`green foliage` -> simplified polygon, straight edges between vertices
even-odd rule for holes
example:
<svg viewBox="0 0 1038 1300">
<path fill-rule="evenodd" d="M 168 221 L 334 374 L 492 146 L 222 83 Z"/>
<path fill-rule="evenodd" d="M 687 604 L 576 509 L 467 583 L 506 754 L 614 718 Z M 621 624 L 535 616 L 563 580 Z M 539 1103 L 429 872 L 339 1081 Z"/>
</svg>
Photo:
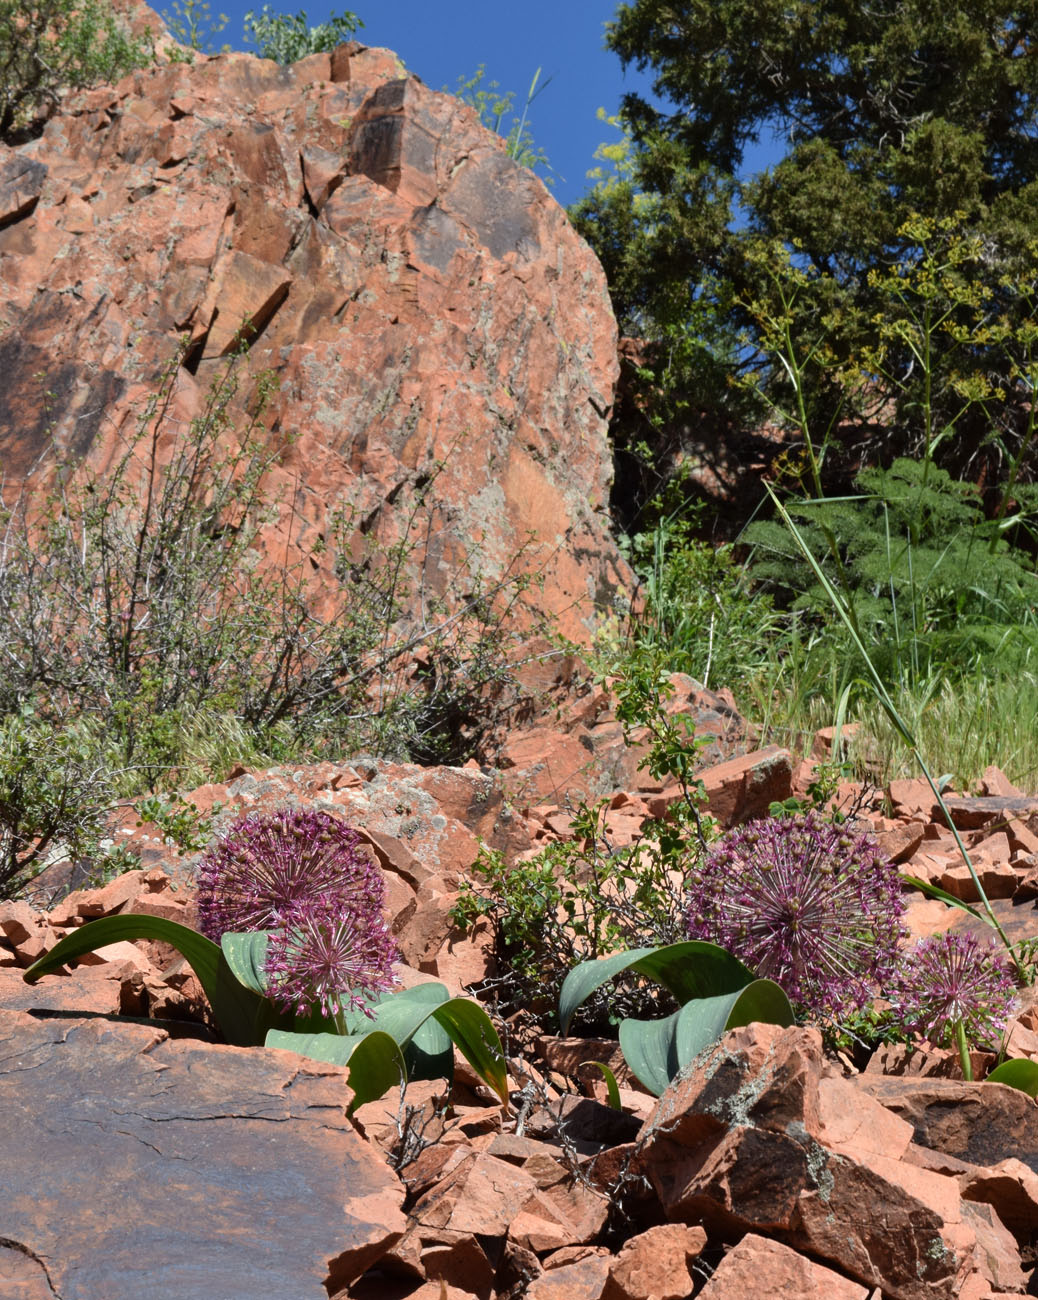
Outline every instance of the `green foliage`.
<svg viewBox="0 0 1038 1300">
<path fill-rule="evenodd" d="M 1038 194 L 1038 52 L 1029 38 L 1038 6 L 958 3 L 938 9 L 919 0 L 897 5 L 848 6 L 840 0 L 804 0 L 762 7 L 747 0 L 689 0 L 678 6 L 657 0 L 621 4 L 606 41 L 625 64 L 651 70 L 661 107 L 627 95 L 621 119 L 632 143 L 618 177 L 603 179 L 576 210 L 577 222 L 606 265 L 622 327 L 665 346 L 685 321 L 707 355 L 732 377 L 757 369 L 764 391 L 779 400 L 788 389 L 788 375 L 762 337 L 759 307 L 783 310 L 783 294 L 767 271 L 779 254 L 793 249 L 802 280 L 794 303 L 793 335 L 800 340 L 826 339 L 826 354 L 809 358 L 802 377 L 815 426 L 839 428 L 840 441 L 877 438 L 868 412 L 885 414 L 873 460 L 911 452 L 955 419 L 958 436 L 939 445 L 939 461 L 956 475 L 970 463 L 1004 486 L 1024 452 L 1028 474 L 1034 469 L 1029 362 L 1035 258 L 1031 245 Z M 683 397 L 724 415 L 724 382 L 696 390 L 677 375 L 653 407 L 665 417 Z M 892 292 L 891 267 L 943 266 L 926 296 Z M 851 404 L 840 369 L 872 352 L 885 358 Z M 744 174 L 745 149 L 761 138 L 772 140 L 784 154 L 766 173 Z M 929 380 L 913 361 L 920 329 L 941 335 Z M 939 248 L 951 237 L 969 248 L 968 271 Z M 974 329 L 969 319 L 978 307 L 986 328 Z"/>
<path fill-rule="evenodd" d="M 225 14 L 214 15 L 209 0 L 173 0 L 170 10 L 162 9 L 161 14 L 172 37 L 190 51 L 211 54 L 221 52 L 215 42 L 216 38 L 227 26 L 230 18 Z"/>
<path fill-rule="evenodd" d="M 482 846 L 451 912 L 451 922 L 466 929 L 484 916 L 493 922 L 500 971 L 482 991 L 493 997 L 503 1013 L 524 1009 L 543 1021 L 551 1021 L 558 989 L 573 965 L 653 937 L 667 943 L 683 934 L 681 878 L 671 871 L 684 834 L 678 827 L 664 822 L 649 828 L 643 841 L 619 850 L 611 844 L 605 822 L 606 801 L 578 808 L 571 822 L 572 839 L 551 844 L 533 857 L 508 867 L 501 853 Z M 602 995 L 588 1002 L 582 1021 L 587 1026 L 606 1027 L 619 1014 L 645 1006 L 645 993 L 630 980 L 611 996 Z"/>
<path fill-rule="evenodd" d="M 512 91 L 501 93 L 497 81 L 485 82 L 485 65 L 481 64 L 471 77 L 459 76 L 455 96 L 474 109 L 482 126 L 504 137 L 507 155 L 532 171 L 543 169 L 542 179 L 549 187 L 553 184 L 552 171 L 545 153 L 536 144 L 527 123 L 527 116 L 530 105 L 547 87 L 552 78 L 539 83 L 541 68 L 535 73 L 521 111 L 517 112 L 514 105 L 515 95 Z"/>
<path fill-rule="evenodd" d="M 75 859 L 98 856 L 106 811 L 115 802 L 109 773 L 88 733 L 81 726 L 56 732 L 27 707 L 0 718 L 0 899 L 18 897 L 50 862 L 64 858 Z"/>
<path fill-rule="evenodd" d="M 511 688 L 507 619 L 526 586 L 521 553 L 512 569 L 493 583 L 481 572 L 455 572 L 466 593 L 454 606 L 420 587 L 425 569 L 417 555 L 431 525 L 427 498 L 443 464 L 426 465 L 392 544 L 362 530 L 356 510 L 347 499 L 335 509 L 327 551 L 277 569 L 264 565 L 259 534 L 281 508 L 269 474 L 278 461 L 260 420 L 272 383 L 262 375 L 243 402 L 233 357 L 210 389 L 200 414 L 168 445 L 180 355 L 173 358 L 121 456 L 103 476 L 81 468 L 60 482 L 42 509 L 22 504 L 0 515 L 0 615 L 10 632 L 0 644 L 0 716 L 28 704 L 57 728 L 78 722 L 93 729 L 128 791 L 174 784 L 192 742 L 232 721 L 234 731 L 276 758 L 366 750 L 427 759 L 466 760 Z"/>
<path fill-rule="evenodd" d="M 1038 1063 L 1028 1058 L 1006 1060 L 986 1075 L 986 1082 L 1001 1083 L 1024 1092 L 1032 1098 L 1038 1098 Z"/>
<path fill-rule="evenodd" d="M 643 944 L 647 938 L 667 945 L 685 935 L 684 885 L 689 855 L 704 848 L 715 827 L 700 811 L 704 789 L 693 773 L 700 748 L 686 714 L 667 711 L 667 701 L 674 691 L 667 672 L 652 655 L 629 654 L 619 660 L 603 659 L 599 669 L 609 673 L 618 717 L 629 741 L 636 737 L 646 750 L 641 765 L 655 777 L 676 782 L 682 792 L 663 818 L 646 824 L 640 839 L 622 848 L 611 843 L 607 822 L 608 801 L 579 805 L 571 820 L 571 839 L 550 844 L 535 856 L 509 867 L 501 854 L 482 848 L 470 872 L 475 879 L 462 881 L 451 919 L 464 928 L 485 916 L 493 922 L 501 972 L 483 991 L 495 997 L 504 1012 L 522 1009 L 550 1022 L 555 995 L 573 965 Z M 622 1015 L 657 1005 L 657 995 L 631 976 L 616 989 L 597 991 L 582 1008 L 582 1024 L 603 1029 Z"/>
<path fill-rule="evenodd" d="M 371 1005 L 372 1019 L 361 1014 L 345 1015 L 347 1033 L 339 1034 L 333 1021 L 318 1014 L 295 1018 L 280 1011 L 267 996 L 267 979 L 264 968 L 268 932 L 225 934 L 219 946 L 193 930 L 166 919 L 133 914 L 99 918 L 67 936 L 23 974 L 28 984 L 99 947 L 121 940 L 152 939 L 170 944 L 187 959 L 204 990 L 220 1030 L 229 1042 L 242 1046 L 264 1045 L 284 1048 L 350 1067 L 350 1084 L 355 1094 L 350 1109 L 379 1096 L 408 1077 L 405 1060 L 418 1068 L 415 1077 L 450 1077 L 453 1066 L 451 1044 L 456 1045 L 476 1071 L 508 1105 L 508 1082 L 501 1042 L 487 1014 L 474 1002 L 449 996 L 442 984 L 425 985 L 398 993 L 380 995 Z M 434 1065 L 438 1073 L 424 1073 Z"/>
<path fill-rule="evenodd" d="M 206 847 L 212 835 L 213 823 L 223 805 L 215 802 L 210 813 L 203 815 L 193 803 L 180 799 L 154 795 L 148 795 L 136 801 L 136 810 L 140 820 L 137 825 L 149 822 L 159 827 L 163 834 L 166 843 L 174 845 L 180 854 L 198 852 Z"/>
<path fill-rule="evenodd" d="M 567 1032 L 577 1008 L 603 984 L 629 970 L 661 983 L 679 1004 L 679 1010 L 662 1020 L 641 1021 L 629 1018 L 621 1023 L 619 1033 L 625 1060 L 639 1081 L 651 1092 L 660 1096 L 681 1069 L 730 1029 L 756 1021 L 784 1025 L 793 1025 L 793 1010 L 781 987 L 769 980 L 755 979 L 752 972 L 724 949 L 701 941 L 687 941 L 661 947 L 636 949 L 578 965 L 567 976 L 560 993 L 559 1016 L 563 1032 Z"/>
<path fill-rule="evenodd" d="M 93 0 L 0 0 L 0 141 L 11 142 L 36 119 L 50 114 L 63 92 L 115 80 L 149 60 L 149 43 L 131 38 L 111 10 Z"/>
<path fill-rule="evenodd" d="M 244 21 L 247 43 L 257 46 L 260 57 L 274 60 L 283 65 L 293 63 L 307 55 L 334 50 L 338 45 L 348 42 L 364 24 L 355 13 L 346 10 L 341 16 L 332 11 L 325 22 L 310 27 L 304 10 L 294 15 L 271 13 L 269 5 L 264 4 L 259 14 L 252 11 L 246 13 Z"/>
<path fill-rule="evenodd" d="M 952 679 L 969 674 L 977 663 L 1023 666 L 1038 653 L 1038 583 L 1028 556 L 1011 546 L 997 522 L 986 519 L 978 492 L 935 466 L 900 458 L 887 469 L 865 469 L 855 479 L 861 496 L 788 501 L 786 507 L 830 579 L 844 597 L 859 632 L 870 645 L 873 661 L 887 685 L 917 685 L 936 674 Z M 861 672 L 860 662 L 841 625 L 832 621 L 828 596 L 786 528 L 777 521 L 757 521 L 745 531 L 744 540 L 755 547 L 748 572 L 786 608 L 807 612 L 833 656 L 844 662 L 847 679 Z"/>
<path fill-rule="evenodd" d="M 638 578 L 642 609 L 630 620 L 626 640 L 610 643 L 602 637 L 599 647 L 606 656 L 604 671 L 612 672 L 624 657 L 654 665 L 661 671 L 686 673 L 708 688 L 720 686 L 734 687 L 766 657 L 766 645 L 778 626 L 770 598 L 753 589 L 743 569 L 735 562 L 731 546 L 713 546 L 695 539 L 690 522 L 678 519 L 660 520 L 651 531 L 635 535 L 624 548 Z M 609 664 L 608 655 L 615 656 L 617 663 Z"/>
</svg>

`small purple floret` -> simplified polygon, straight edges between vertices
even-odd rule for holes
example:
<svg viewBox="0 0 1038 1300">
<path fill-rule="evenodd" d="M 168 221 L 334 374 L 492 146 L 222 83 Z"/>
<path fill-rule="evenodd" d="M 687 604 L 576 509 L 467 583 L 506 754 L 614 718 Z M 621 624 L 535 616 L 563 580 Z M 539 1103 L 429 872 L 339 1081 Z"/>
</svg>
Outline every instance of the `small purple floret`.
<svg viewBox="0 0 1038 1300">
<path fill-rule="evenodd" d="M 729 832 L 691 869 L 687 921 L 689 937 L 711 941 L 727 949 L 760 976 L 775 981 L 804 1012 L 831 1019 L 865 1004 L 896 968 L 905 907 L 896 868 L 884 859 L 871 835 L 854 832 L 810 814 L 755 821 Z"/>
<path fill-rule="evenodd" d="M 302 809 L 284 809 L 269 815 L 247 815 L 234 822 L 220 841 L 205 854 L 199 866 L 197 903 L 201 931 L 216 943 L 225 932 L 271 931 L 266 965 L 271 993 L 287 1010 L 303 1015 L 319 1005 L 325 1015 L 334 1014 L 339 1005 L 362 1005 L 364 997 L 393 985 L 392 964 L 398 952 L 383 918 L 384 880 L 356 831 L 327 813 Z"/>
<path fill-rule="evenodd" d="M 906 956 L 890 996 L 906 1026 L 936 1045 L 950 1045 L 957 1024 L 962 1023 L 968 1045 L 997 1049 L 1015 1000 L 1014 978 L 1008 962 L 994 943 L 982 944 L 972 932 L 952 931 L 936 934 L 920 940 Z"/>
</svg>

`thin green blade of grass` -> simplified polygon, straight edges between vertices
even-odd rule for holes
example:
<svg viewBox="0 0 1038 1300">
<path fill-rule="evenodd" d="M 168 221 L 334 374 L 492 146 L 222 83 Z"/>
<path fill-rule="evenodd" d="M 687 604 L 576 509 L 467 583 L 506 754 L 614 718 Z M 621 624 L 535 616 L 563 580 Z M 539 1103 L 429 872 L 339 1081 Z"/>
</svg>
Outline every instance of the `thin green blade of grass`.
<svg viewBox="0 0 1038 1300">
<path fill-rule="evenodd" d="M 997 932 L 1014 964 L 1021 982 L 1028 983 L 1028 974 L 997 918 L 940 790 L 919 750 L 915 737 L 900 715 L 883 682 L 859 634 L 854 621 L 840 593 L 835 589 L 803 538 L 792 518 L 769 484 L 765 485 L 771 500 L 833 607 L 846 627 L 865 665 L 877 698 L 895 730 L 912 753 L 954 837 L 958 851 L 969 872 L 983 907 L 986 920 Z"/>
</svg>

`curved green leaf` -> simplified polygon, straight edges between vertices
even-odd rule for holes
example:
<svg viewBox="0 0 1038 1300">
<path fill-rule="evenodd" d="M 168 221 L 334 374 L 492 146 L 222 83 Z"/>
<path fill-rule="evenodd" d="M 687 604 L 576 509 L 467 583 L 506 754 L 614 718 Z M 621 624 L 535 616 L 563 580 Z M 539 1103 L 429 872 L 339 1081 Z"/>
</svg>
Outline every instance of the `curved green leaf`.
<svg viewBox="0 0 1038 1300">
<path fill-rule="evenodd" d="M 432 1014 L 449 1035 L 473 1070 L 489 1085 L 507 1111 L 509 1100 L 508 1077 L 504 1052 L 499 1036 L 490 1018 L 482 1006 L 473 1000 L 459 997 L 451 999 L 435 1008 Z"/>
<path fill-rule="evenodd" d="M 650 1021 L 624 1019 L 619 1026 L 619 1040 L 626 1062 L 637 1079 L 653 1095 L 660 1096 L 678 1071 L 676 1036 L 677 1022 L 684 1007 L 664 1018 Z"/>
<path fill-rule="evenodd" d="M 431 1015 L 433 1011 L 448 1000 L 449 994 L 442 984 L 428 983 L 394 993 L 383 994 L 373 1005 L 373 1019 L 366 1020 L 369 1027 L 385 1031 L 403 1048 L 409 1078 L 420 1079 L 453 1078 L 453 1052 L 450 1036 Z"/>
<path fill-rule="evenodd" d="M 733 992 L 753 982 L 753 972 L 723 948 L 704 941 L 693 940 L 669 945 L 634 949 L 580 964 L 568 973 L 561 989 L 559 1012 L 563 1034 L 567 1032 L 573 1015 L 580 1005 L 603 984 L 624 971 L 631 969 L 665 986 L 681 1004 L 697 999 Z"/>
<path fill-rule="evenodd" d="M 626 1061 L 639 1081 L 658 1097 L 680 1071 L 730 1029 L 757 1021 L 787 1026 L 794 1023 L 793 1009 L 784 991 L 771 980 L 754 980 L 742 989 L 713 997 L 693 1000 L 668 1017 L 653 1021 L 625 1020 L 620 1024 L 619 1039 Z"/>
<path fill-rule="evenodd" d="M 941 888 L 919 878 L 905 874 L 901 874 L 902 882 L 908 884 L 929 896 L 956 907 L 968 913 L 986 924 L 991 925 L 990 919 L 980 911 L 967 903 Z"/>
<path fill-rule="evenodd" d="M 581 1064 L 595 1067 L 600 1071 L 606 1083 L 609 1107 L 618 1111 L 622 1109 L 622 1105 L 619 1093 L 617 1080 L 614 1073 L 606 1063 L 595 1060 L 590 1060 Z"/>
<path fill-rule="evenodd" d="M 400 1047 L 390 1035 L 380 1030 L 372 1030 L 363 1034 L 345 1036 L 332 1033 L 300 1033 L 271 1029 L 263 1042 L 266 1047 L 292 1051 L 312 1059 L 349 1067 L 349 1084 L 355 1095 L 347 1111 L 350 1115 L 358 1106 L 377 1099 L 407 1080 L 406 1065 Z"/>
<path fill-rule="evenodd" d="M 257 1045 L 263 1038 L 261 1027 L 268 1005 L 264 999 L 241 983 L 231 970 L 219 946 L 198 932 L 168 919 L 140 914 L 129 913 L 94 919 L 63 938 L 47 953 L 24 972 L 25 982 L 34 983 L 42 976 L 57 970 L 68 962 L 111 943 L 144 939 L 166 942 L 179 951 L 191 966 L 208 999 L 221 1032 L 228 1042 L 242 1046 Z"/>
<path fill-rule="evenodd" d="M 451 997 L 442 983 L 429 982 L 404 990 L 382 994 L 371 1002 L 371 1018 L 354 1009 L 346 1013 L 347 1026 L 352 1036 L 360 1037 L 373 1031 L 380 1031 L 390 1036 L 403 1052 L 407 1068 L 407 1078 L 453 1078 L 453 1044 L 507 1106 L 509 1089 L 503 1049 L 498 1034 L 485 1010 L 475 1000 Z M 298 1046 L 293 1049 L 305 1052 L 305 1047 Z"/>
<path fill-rule="evenodd" d="M 986 1076 L 985 1082 L 1002 1083 L 1021 1091 L 1034 1098 L 1038 1098 L 1038 1063 L 1028 1058 L 1019 1058 L 1005 1061 Z"/>
</svg>

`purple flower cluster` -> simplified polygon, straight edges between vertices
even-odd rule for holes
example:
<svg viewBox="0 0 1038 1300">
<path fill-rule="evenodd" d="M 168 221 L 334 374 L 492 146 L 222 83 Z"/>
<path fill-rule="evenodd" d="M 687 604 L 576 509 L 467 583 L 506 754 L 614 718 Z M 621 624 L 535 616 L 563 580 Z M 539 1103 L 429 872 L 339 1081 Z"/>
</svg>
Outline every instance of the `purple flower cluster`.
<svg viewBox="0 0 1038 1300">
<path fill-rule="evenodd" d="M 718 841 L 692 870 L 689 884 L 687 922 L 689 937 L 711 941 L 729 950 L 760 976 L 774 980 L 805 1011 L 828 1019 L 865 1004 L 897 966 L 904 908 L 897 869 L 884 859 L 871 836 L 851 831 L 810 814 L 760 820 L 735 829 Z"/>
<path fill-rule="evenodd" d="M 1014 1004 L 1015 984 L 1010 966 L 994 944 L 982 945 L 972 932 L 943 932 L 921 939 L 907 955 L 889 994 L 904 1025 L 936 1045 L 950 1045 L 957 1025 L 961 1024 L 968 1044 L 996 1049 Z"/>
<path fill-rule="evenodd" d="M 325 1015 L 335 1015 L 340 1006 L 363 1006 L 364 997 L 393 985 L 392 965 L 397 951 L 383 917 L 384 881 L 355 831 L 331 815 L 313 810 L 285 809 L 266 816 L 248 815 L 237 820 L 199 863 L 198 906 L 201 932 L 217 943 L 224 932 L 271 931 L 266 966 L 271 993 L 285 1009 L 303 1015 L 319 1005 Z"/>
</svg>

